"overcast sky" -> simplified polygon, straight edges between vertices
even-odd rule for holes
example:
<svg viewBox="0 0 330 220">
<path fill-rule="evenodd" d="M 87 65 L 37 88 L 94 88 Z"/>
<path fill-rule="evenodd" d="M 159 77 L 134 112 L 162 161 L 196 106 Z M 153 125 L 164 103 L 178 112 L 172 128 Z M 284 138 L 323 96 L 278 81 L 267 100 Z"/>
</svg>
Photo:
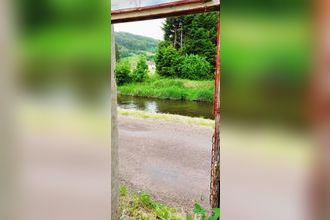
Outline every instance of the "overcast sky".
<svg viewBox="0 0 330 220">
<path fill-rule="evenodd" d="M 134 22 L 118 24 L 117 25 L 116 23 L 114 27 L 116 32 L 128 32 L 134 34 L 150 37 L 161 40 L 163 39 L 163 32 L 161 28 L 163 23 L 164 19 L 157 19 L 155 20 L 151 20 Z"/>
</svg>

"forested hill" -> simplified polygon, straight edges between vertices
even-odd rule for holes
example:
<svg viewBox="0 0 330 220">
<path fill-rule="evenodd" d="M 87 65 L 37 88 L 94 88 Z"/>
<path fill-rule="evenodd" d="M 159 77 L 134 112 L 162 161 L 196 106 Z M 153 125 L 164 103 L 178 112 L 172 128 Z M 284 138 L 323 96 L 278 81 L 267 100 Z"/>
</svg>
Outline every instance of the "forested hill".
<svg viewBox="0 0 330 220">
<path fill-rule="evenodd" d="M 156 51 L 158 46 L 159 40 L 157 40 L 152 38 L 133 34 L 125 32 L 116 32 L 115 35 L 115 41 L 117 46 L 119 50 L 120 56 L 122 58 L 127 57 L 138 54 L 153 55 Z"/>
</svg>

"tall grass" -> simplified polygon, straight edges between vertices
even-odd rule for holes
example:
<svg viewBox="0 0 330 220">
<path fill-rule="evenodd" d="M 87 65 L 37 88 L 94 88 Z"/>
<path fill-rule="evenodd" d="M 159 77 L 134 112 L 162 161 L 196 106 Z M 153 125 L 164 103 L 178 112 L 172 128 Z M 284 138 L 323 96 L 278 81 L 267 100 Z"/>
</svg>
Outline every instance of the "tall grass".
<svg viewBox="0 0 330 220">
<path fill-rule="evenodd" d="M 123 85 L 118 88 L 119 93 L 123 95 L 137 96 L 142 97 L 148 97 L 164 99 L 179 100 L 198 101 L 213 102 L 213 92 L 214 88 L 213 81 L 195 81 L 182 79 L 178 79 L 160 78 L 155 76 L 142 83 L 132 83 Z"/>
</svg>

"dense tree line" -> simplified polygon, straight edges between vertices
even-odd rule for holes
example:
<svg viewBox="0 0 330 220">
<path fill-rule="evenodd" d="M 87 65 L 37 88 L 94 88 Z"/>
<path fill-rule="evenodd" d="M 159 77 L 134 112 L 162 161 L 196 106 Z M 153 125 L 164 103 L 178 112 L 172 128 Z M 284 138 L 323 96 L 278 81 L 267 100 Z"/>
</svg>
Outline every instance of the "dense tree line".
<svg viewBox="0 0 330 220">
<path fill-rule="evenodd" d="M 169 77 L 175 77 L 192 79 L 196 80 L 201 79 L 212 79 L 214 70 L 216 49 L 216 38 L 217 28 L 218 12 L 208 13 L 167 18 L 163 26 L 164 34 L 164 42 L 159 43 L 156 59 L 157 72 L 162 76 Z"/>
</svg>

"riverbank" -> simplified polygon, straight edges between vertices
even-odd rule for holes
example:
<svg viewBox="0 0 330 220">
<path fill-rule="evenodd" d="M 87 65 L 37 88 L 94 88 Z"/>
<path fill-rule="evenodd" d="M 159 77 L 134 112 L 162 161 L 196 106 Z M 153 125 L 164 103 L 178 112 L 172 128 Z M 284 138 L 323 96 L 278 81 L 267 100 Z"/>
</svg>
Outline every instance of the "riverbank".
<svg viewBox="0 0 330 220">
<path fill-rule="evenodd" d="M 206 81 L 197 81 L 181 79 L 172 79 L 155 77 L 151 77 L 151 78 L 142 83 L 131 83 L 120 86 L 118 90 L 121 95 L 126 95 L 133 96 L 155 98 L 164 99 L 179 100 L 196 101 L 213 102 L 213 95 L 214 83 L 212 80 Z"/>
<path fill-rule="evenodd" d="M 183 124 L 196 125 L 211 128 L 215 127 L 214 126 L 214 120 L 201 118 L 190 117 L 178 115 L 169 114 L 151 113 L 143 111 L 135 110 L 130 110 L 118 108 L 118 113 L 119 115 L 132 117 L 144 119 L 148 119 L 163 120 L 163 121 L 179 123 Z"/>
</svg>

